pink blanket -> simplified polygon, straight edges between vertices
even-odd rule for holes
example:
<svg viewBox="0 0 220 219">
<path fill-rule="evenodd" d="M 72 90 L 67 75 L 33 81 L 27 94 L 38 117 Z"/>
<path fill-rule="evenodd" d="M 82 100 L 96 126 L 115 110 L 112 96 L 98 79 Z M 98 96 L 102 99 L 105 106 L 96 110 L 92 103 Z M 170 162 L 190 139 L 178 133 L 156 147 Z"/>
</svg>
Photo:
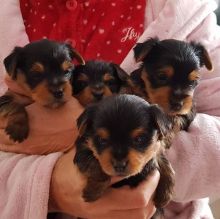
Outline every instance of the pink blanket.
<svg viewBox="0 0 220 219">
<path fill-rule="evenodd" d="M 148 0 L 145 23 L 146 29 L 138 41 L 143 41 L 149 37 L 158 36 L 162 39 L 167 38 L 174 38 L 200 41 L 207 47 L 210 53 L 215 69 L 214 73 L 208 73 L 204 70 L 202 74 L 202 79 L 196 93 L 197 107 L 199 112 L 195 120 L 191 126 L 189 132 L 181 132 L 176 138 L 171 149 L 168 154 L 176 173 L 175 202 L 182 202 L 185 204 L 175 203 L 171 204 L 166 212 L 167 218 L 200 219 L 209 219 L 213 218 L 206 199 L 202 199 L 195 201 L 192 200 L 220 194 L 220 176 L 219 172 L 220 160 L 220 103 L 219 99 L 220 93 L 220 63 L 218 59 L 220 56 L 220 30 L 216 23 L 215 17 L 212 12 L 216 6 L 213 0 L 179 0 L 175 1 L 171 0 Z M 51 171 L 56 160 L 60 153 L 51 154 L 46 156 L 34 155 L 30 156 L 0 153 L 0 219 L 24 218 L 39 219 L 46 218 L 48 196 Z M 66 109 L 67 115 L 64 116 L 64 120 L 60 118 L 60 112 L 54 112 L 53 117 L 50 112 L 45 111 L 35 104 L 31 105 L 27 108 L 31 119 L 31 138 L 36 139 L 28 143 L 34 147 L 45 147 L 44 143 L 53 147 L 59 139 L 55 142 L 53 140 L 57 133 L 64 127 L 68 127 L 68 130 L 74 130 L 74 121 L 77 113 L 72 117 L 75 109 L 81 110 L 74 98 L 68 110 Z M 1 0 L 0 15 L 0 62 L 1 79 L 4 72 L 2 64 L 3 58 L 12 50 L 15 45 L 21 45 L 27 44 L 28 40 L 23 24 L 18 1 L 16 0 Z M 122 63 L 122 67 L 126 70 L 130 72 L 136 67 L 133 57 L 133 52 L 131 51 Z M 38 141 L 36 136 L 39 131 L 51 135 L 47 142 Z M 41 119 L 35 117 L 37 111 L 41 114 Z M 70 126 L 67 117 L 73 120 Z M 1 83 L 0 89 L 5 90 Z M 4 147 L 3 143 L 0 146 Z"/>
</svg>

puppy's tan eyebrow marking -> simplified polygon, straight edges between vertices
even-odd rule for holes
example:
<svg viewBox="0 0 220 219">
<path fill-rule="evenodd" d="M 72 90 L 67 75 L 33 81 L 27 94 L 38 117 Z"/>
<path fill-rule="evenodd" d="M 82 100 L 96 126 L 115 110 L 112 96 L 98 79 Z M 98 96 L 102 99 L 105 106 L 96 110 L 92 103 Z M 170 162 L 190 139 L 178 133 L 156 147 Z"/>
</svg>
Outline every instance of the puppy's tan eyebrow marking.
<svg viewBox="0 0 220 219">
<path fill-rule="evenodd" d="M 172 77 L 174 74 L 174 70 L 172 66 L 166 66 L 161 68 L 160 67 L 159 72 L 163 73 L 167 75 L 167 77 Z"/>
<path fill-rule="evenodd" d="M 83 73 L 80 73 L 77 79 L 78 80 L 84 81 L 88 81 L 89 79 L 87 75 Z"/>
<path fill-rule="evenodd" d="M 102 138 L 106 139 L 109 138 L 110 135 L 107 129 L 103 128 L 99 128 L 98 130 L 97 128 L 96 134 Z"/>
<path fill-rule="evenodd" d="M 61 65 L 61 68 L 65 71 L 72 67 L 74 65 L 69 61 L 65 60 Z"/>
<path fill-rule="evenodd" d="M 190 81 L 194 81 L 199 79 L 200 77 L 200 76 L 199 72 L 195 71 L 193 71 L 189 74 L 188 78 Z"/>
<path fill-rule="evenodd" d="M 108 72 L 104 74 L 103 79 L 104 81 L 108 81 L 114 79 L 114 77 L 110 74 Z"/>
<path fill-rule="evenodd" d="M 43 73 L 44 72 L 44 68 L 43 64 L 39 63 L 41 62 L 37 62 L 33 64 L 30 70 L 36 72 Z"/>
<path fill-rule="evenodd" d="M 143 127 L 141 127 L 134 129 L 131 133 L 131 137 L 134 138 L 144 133 L 145 131 Z"/>
</svg>

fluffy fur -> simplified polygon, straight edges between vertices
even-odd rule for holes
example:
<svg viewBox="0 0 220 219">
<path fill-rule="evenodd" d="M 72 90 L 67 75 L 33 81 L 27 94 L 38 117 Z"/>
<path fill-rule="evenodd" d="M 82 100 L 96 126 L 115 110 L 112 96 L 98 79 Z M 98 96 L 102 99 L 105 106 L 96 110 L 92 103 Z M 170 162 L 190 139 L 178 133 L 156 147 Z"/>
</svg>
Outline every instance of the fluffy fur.
<svg viewBox="0 0 220 219">
<path fill-rule="evenodd" d="M 76 51 L 67 44 L 46 40 L 41 40 L 29 44 L 23 47 L 15 47 L 11 54 L 4 59 L 5 68 L 11 81 L 19 87 L 22 92 L 21 93 L 17 93 L 9 89 L 0 99 L 0 115 L 1 119 L 6 119 L 7 123 L 5 131 L 12 140 L 20 142 L 27 138 L 29 130 L 28 117 L 24 107 L 26 105 L 21 101 L 24 96 L 29 98 L 31 102 L 36 102 L 46 107 L 55 108 L 59 107 L 66 103 L 72 97 L 72 90 L 70 81 L 71 73 L 73 66 L 72 61 L 75 57 L 82 65 L 84 61 L 77 51 Z"/>
<path fill-rule="evenodd" d="M 116 64 L 104 61 L 98 60 L 90 60 L 92 61 L 87 61 L 85 65 L 77 65 L 73 72 L 72 77 L 73 96 L 75 96 L 83 106 L 87 106 L 89 104 L 97 102 L 106 97 L 111 96 L 115 94 L 127 92 L 128 85 L 127 84 L 128 77 L 127 73 Z"/>
<path fill-rule="evenodd" d="M 159 183 L 154 197 L 154 201 L 157 208 L 161 208 L 167 204 L 171 198 L 174 182 L 174 174 L 171 166 L 164 155 L 164 138 L 170 129 L 170 122 L 166 115 L 155 105 L 151 105 L 141 98 L 134 95 L 126 95 L 124 94 L 105 98 L 97 104 L 89 105 L 81 115 L 78 120 L 79 136 L 76 142 L 76 154 L 74 158 L 74 162 L 78 167 L 80 171 L 85 177 L 85 187 L 82 195 L 85 201 L 89 202 L 97 200 L 105 191 L 110 185 L 110 177 L 115 176 L 121 176 L 126 178 L 112 186 L 119 187 L 124 185 L 128 185 L 134 187 L 147 178 L 147 177 L 153 170 L 158 169 L 161 175 Z"/>
<path fill-rule="evenodd" d="M 134 52 L 136 61 L 141 63 L 140 67 L 131 74 L 130 84 L 133 89 L 133 93 L 142 97 L 153 104 L 158 104 L 166 113 L 170 115 L 173 120 L 174 128 L 177 131 L 184 129 L 186 131 L 194 118 L 196 113 L 195 110 L 193 96 L 194 91 L 199 81 L 200 77 L 199 69 L 204 66 L 209 70 L 212 70 L 212 65 L 207 51 L 201 44 L 193 42 L 189 43 L 182 41 L 170 39 L 160 41 L 158 38 L 152 38 L 142 43 L 138 43 L 134 48 Z"/>
</svg>

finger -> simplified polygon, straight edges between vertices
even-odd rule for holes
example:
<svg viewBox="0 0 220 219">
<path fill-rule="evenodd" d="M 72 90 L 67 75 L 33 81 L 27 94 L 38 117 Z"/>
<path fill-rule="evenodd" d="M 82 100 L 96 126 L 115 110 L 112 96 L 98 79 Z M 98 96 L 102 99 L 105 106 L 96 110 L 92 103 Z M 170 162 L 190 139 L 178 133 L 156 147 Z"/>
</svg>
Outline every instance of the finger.
<svg viewBox="0 0 220 219">
<path fill-rule="evenodd" d="M 20 153 L 21 149 L 22 148 L 17 147 L 19 146 L 13 145 L 0 145 L 0 151 L 11 152 L 16 153 Z"/>
<path fill-rule="evenodd" d="M 123 177 L 112 177 L 111 180 L 111 185 L 124 179 Z"/>
<path fill-rule="evenodd" d="M 105 216 L 101 215 L 103 216 L 99 216 L 92 218 L 88 218 L 91 219 L 110 219 L 115 218 L 119 219 L 117 218 L 124 219 L 146 219 L 147 215 L 146 210 L 145 208 L 141 209 L 136 209 L 124 210 L 120 210 L 108 212 L 108 215 Z"/>
<path fill-rule="evenodd" d="M 158 171 L 154 171 L 150 176 L 137 187 L 135 188 L 131 188 L 127 186 L 124 186 L 120 188 L 116 189 L 110 188 L 101 198 L 94 202 L 88 204 L 88 207 L 94 208 L 94 209 L 99 206 L 103 206 L 104 209 L 114 210 L 133 209 L 142 207 L 146 207 L 150 199 L 156 188 L 159 181 L 159 173 Z"/>
<path fill-rule="evenodd" d="M 147 215 L 146 219 L 148 219 L 152 218 L 156 211 L 156 208 L 152 200 L 151 199 L 148 203 L 146 210 Z"/>
</svg>

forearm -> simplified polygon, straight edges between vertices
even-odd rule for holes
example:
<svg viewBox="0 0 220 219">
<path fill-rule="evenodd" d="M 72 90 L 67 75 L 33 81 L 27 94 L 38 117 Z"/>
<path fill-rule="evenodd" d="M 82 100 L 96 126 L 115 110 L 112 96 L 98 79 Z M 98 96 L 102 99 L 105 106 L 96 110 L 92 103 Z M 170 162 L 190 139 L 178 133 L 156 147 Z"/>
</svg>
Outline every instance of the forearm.
<svg viewBox="0 0 220 219">
<path fill-rule="evenodd" d="M 0 218 L 4 218 L 11 219 L 16 215 L 16 219 L 31 218 L 33 219 L 46 218 L 48 210 L 48 206 L 49 190 L 50 185 L 51 175 L 54 165 L 61 153 L 56 153 L 45 156 L 28 156 L 21 154 L 15 154 L 0 152 L 0 174 L 1 178 L 0 183 Z"/>
<path fill-rule="evenodd" d="M 220 129 L 220 118 L 216 117 L 212 117 L 204 114 L 198 114 L 194 121 L 187 132 L 183 131 L 179 133 L 175 139 L 171 148 L 168 152 L 168 157 L 176 173 L 175 180 L 175 193 L 174 200 L 180 202 L 184 202 L 193 200 L 209 196 L 214 196 L 220 194 L 220 176 L 219 172 L 220 160 L 220 139 L 219 135 Z"/>
</svg>

